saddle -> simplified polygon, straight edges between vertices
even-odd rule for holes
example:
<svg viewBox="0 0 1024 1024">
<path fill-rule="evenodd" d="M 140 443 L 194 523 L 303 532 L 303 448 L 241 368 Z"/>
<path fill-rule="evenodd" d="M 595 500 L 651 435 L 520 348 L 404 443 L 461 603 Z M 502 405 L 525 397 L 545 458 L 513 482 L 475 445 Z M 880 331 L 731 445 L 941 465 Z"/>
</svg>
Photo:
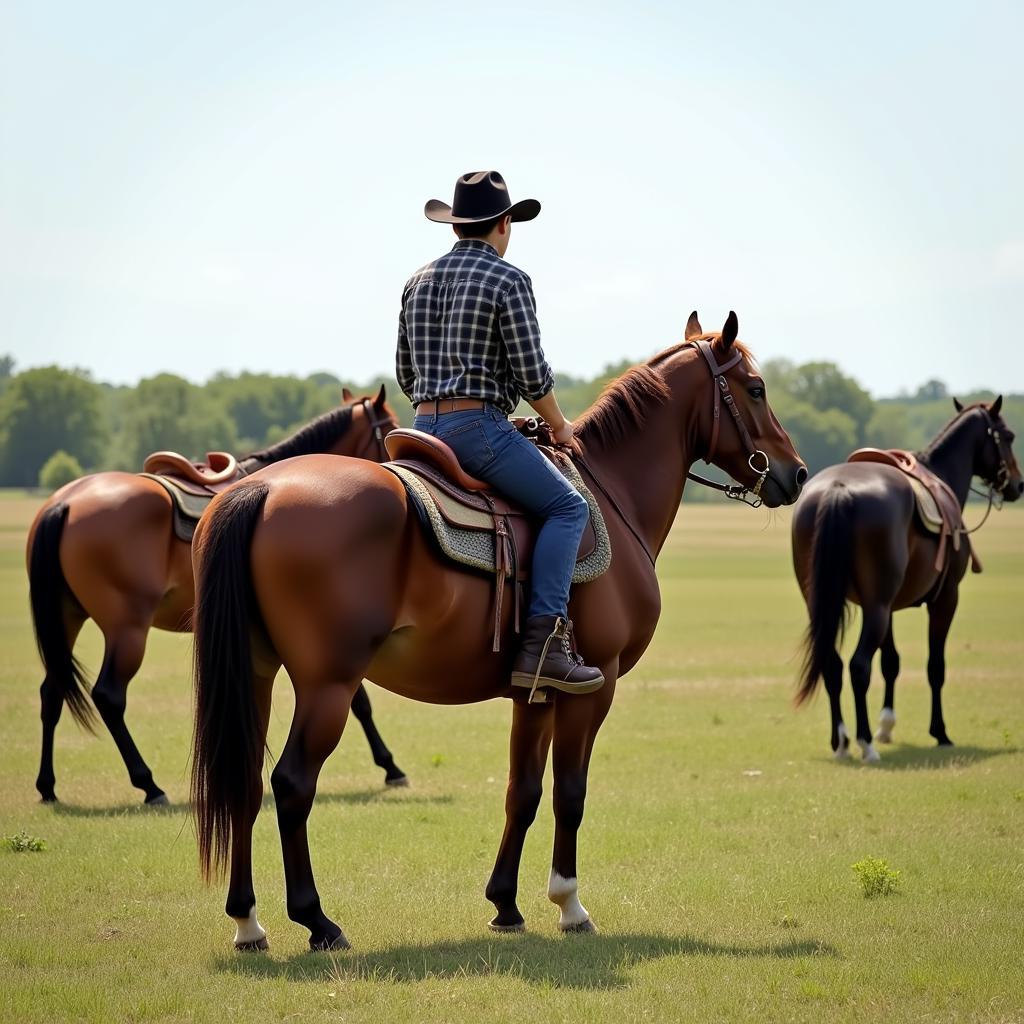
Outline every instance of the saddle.
<svg viewBox="0 0 1024 1024">
<path fill-rule="evenodd" d="M 163 486 L 172 499 L 174 516 L 174 530 L 177 537 L 190 544 L 198 521 L 213 497 L 246 475 L 232 454 L 224 452 L 208 452 L 206 463 L 194 463 L 177 452 L 160 451 L 146 457 L 141 475 L 154 480 Z"/>
<path fill-rule="evenodd" d="M 495 582 L 493 651 L 500 651 L 503 598 L 507 582 L 514 586 L 514 629 L 519 633 L 521 604 L 539 524 L 533 516 L 491 489 L 488 484 L 467 474 L 448 444 L 424 432 L 402 428 L 391 431 L 383 442 L 392 461 L 381 465 L 399 478 L 435 551 L 452 563 L 493 576 Z M 579 547 L 573 578 L 574 583 L 591 582 L 606 571 L 611 562 L 611 547 L 602 511 L 569 457 L 539 442 L 538 449 L 559 469 L 588 502 L 591 515 Z M 541 438 L 530 437 L 527 419 L 520 424 L 521 431 L 537 443 Z"/>
<path fill-rule="evenodd" d="M 966 538 L 972 561 L 972 571 L 978 573 L 982 571 L 981 563 L 971 544 L 959 502 L 950 487 L 931 470 L 919 462 L 913 453 L 905 450 L 882 450 L 874 448 L 863 448 L 855 451 L 848 457 L 848 462 L 871 462 L 892 466 L 904 473 L 914 492 L 918 519 L 925 530 L 940 537 L 935 567 L 940 573 L 946 566 L 947 546 L 951 541 L 954 551 L 959 551 L 962 538 Z"/>
</svg>

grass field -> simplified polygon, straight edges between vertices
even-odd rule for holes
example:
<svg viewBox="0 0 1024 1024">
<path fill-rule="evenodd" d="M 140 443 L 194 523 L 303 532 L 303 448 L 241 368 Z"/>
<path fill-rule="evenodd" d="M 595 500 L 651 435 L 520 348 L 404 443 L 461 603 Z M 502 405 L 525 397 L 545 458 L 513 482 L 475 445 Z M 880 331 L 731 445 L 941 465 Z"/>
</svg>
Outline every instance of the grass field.
<svg viewBox="0 0 1024 1024">
<path fill-rule="evenodd" d="M 413 783 L 407 791 L 386 792 L 354 722 L 325 770 L 310 825 L 311 847 L 325 909 L 343 926 L 355 949 L 338 955 L 305 953 L 306 932 L 286 919 L 274 811 L 268 800 L 253 838 L 256 888 L 270 954 L 233 955 L 222 884 L 207 890 L 199 880 L 186 800 L 185 765 L 190 733 L 189 638 L 153 634 L 146 663 L 129 693 L 129 725 L 173 806 L 162 812 L 142 808 L 109 737 L 88 738 L 64 716 L 57 733 L 57 806 L 41 806 L 33 788 L 38 756 L 38 667 L 28 621 L 22 543 L 35 500 L 9 495 L 0 505 L 0 836 L 24 830 L 47 841 L 43 853 L 0 852 L 0 1021 L 349 1021 L 1021 1021 L 1024 1009 L 1024 509 L 1008 508 L 986 525 L 977 542 L 987 573 L 967 580 L 950 644 L 945 718 L 957 748 L 938 750 L 927 735 L 928 693 L 924 680 L 925 613 L 905 611 L 895 620 L 904 671 L 897 693 L 896 741 L 876 767 L 832 762 L 825 701 L 798 713 L 789 704 L 803 614 L 789 565 L 787 516 L 714 506 L 684 508 L 660 565 L 665 610 L 655 643 L 623 685 L 596 747 L 580 848 L 580 894 L 602 932 L 596 936 L 560 937 L 545 892 L 553 829 L 546 800 L 526 846 L 520 904 L 531 930 L 524 937 L 491 935 L 483 889 L 501 833 L 509 707 L 502 703 L 450 710 L 414 705 L 374 690 L 377 724 Z M 866 856 L 882 857 L 902 873 L 899 894 L 865 900 L 850 865 Z M 290 687 L 281 679 L 276 694 L 270 747 L 279 751 L 290 715 Z M 98 638 L 90 633 L 81 645 L 88 664 L 97 665 Z M 877 716 L 882 691 L 877 678 L 869 703 Z"/>
</svg>

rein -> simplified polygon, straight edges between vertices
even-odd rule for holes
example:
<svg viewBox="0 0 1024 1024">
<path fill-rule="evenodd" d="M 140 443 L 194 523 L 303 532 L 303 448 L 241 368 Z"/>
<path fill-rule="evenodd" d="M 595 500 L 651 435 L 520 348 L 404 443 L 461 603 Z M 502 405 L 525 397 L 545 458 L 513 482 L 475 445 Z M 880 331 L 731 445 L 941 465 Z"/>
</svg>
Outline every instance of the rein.
<svg viewBox="0 0 1024 1024">
<path fill-rule="evenodd" d="M 987 497 L 988 504 L 985 513 L 977 525 L 969 530 L 965 529 L 963 533 L 967 535 L 972 534 L 980 529 L 985 524 L 994 506 L 997 511 L 1001 510 L 1003 503 L 1001 492 L 1008 482 L 1010 475 L 1009 466 L 1002 445 L 1002 435 L 994 426 L 988 410 L 983 408 L 987 422 L 987 436 L 991 437 L 995 446 L 998 465 L 994 479 L 984 481 L 987 485 L 987 492 L 983 492 L 972 486 L 968 489 L 974 494 L 981 497 Z M 1000 495 L 997 502 L 996 494 Z"/>
<path fill-rule="evenodd" d="M 721 405 L 723 401 L 731 414 L 748 455 L 748 465 L 758 479 L 752 489 L 738 483 L 722 484 L 690 471 L 686 478 L 702 485 L 721 492 L 729 499 L 742 501 L 755 509 L 764 504 L 759 492 L 770 471 L 770 462 L 766 453 L 756 447 L 737 407 L 724 374 L 743 359 L 742 352 L 737 351 L 725 364 L 719 365 L 716 360 L 710 343 L 700 338 L 689 343 L 701 353 L 707 363 L 714 383 L 712 435 L 708 451 L 704 458 L 705 464 L 710 464 L 717 449 L 720 426 Z M 759 457 L 763 462 L 763 469 L 755 464 Z M 748 494 L 753 494 L 754 500 L 747 499 Z"/>
</svg>

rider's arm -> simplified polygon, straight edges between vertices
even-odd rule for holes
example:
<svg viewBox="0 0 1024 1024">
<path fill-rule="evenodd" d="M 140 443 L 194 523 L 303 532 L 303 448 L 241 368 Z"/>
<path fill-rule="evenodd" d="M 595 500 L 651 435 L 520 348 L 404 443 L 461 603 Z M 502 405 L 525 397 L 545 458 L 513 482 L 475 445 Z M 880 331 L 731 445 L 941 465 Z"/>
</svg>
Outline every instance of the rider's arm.
<svg viewBox="0 0 1024 1024">
<path fill-rule="evenodd" d="M 560 408 L 553 389 L 545 395 L 529 403 L 537 413 L 550 427 L 557 442 L 566 444 L 572 439 L 572 424 L 566 418 Z"/>
<path fill-rule="evenodd" d="M 403 393 L 412 401 L 412 392 L 415 382 L 415 373 L 413 368 L 405 315 L 404 304 L 399 316 L 398 337 L 396 356 L 396 378 Z"/>
</svg>

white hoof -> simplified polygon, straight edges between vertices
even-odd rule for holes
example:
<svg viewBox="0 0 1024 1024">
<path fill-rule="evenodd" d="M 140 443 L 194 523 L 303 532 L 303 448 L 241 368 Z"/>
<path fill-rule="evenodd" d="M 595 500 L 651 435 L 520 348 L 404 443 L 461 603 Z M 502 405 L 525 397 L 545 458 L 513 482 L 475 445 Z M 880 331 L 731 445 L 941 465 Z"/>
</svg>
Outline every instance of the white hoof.
<svg viewBox="0 0 1024 1024">
<path fill-rule="evenodd" d="M 874 738 L 877 742 L 884 743 L 892 743 L 892 732 L 896 723 L 896 717 L 892 708 L 884 707 L 881 712 L 879 721 L 879 725 Z"/>
<path fill-rule="evenodd" d="M 566 879 L 552 869 L 549 880 L 547 897 L 560 908 L 560 917 L 558 926 L 561 931 L 588 931 L 587 925 L 591 917 L 578 899 L 578 881 L 575 877 Z"/>
<path fill-rule="evenodd" d="M 877 763 L 881 761 L 881 757 L 872 743 L 859 740 L 859 744 L 862 750 L 863 760 L 866 763 Z"/>
<path fill-rule="evenodd" d="M 837 728 L 838 745 L 833 755 L 836 760 L 844 760 L 850 757 L 849 748 L 849 737 L 844 723 L 840 723 Z"/>
<path fill-rule="evenodd" d="M 258 921 L 254 906 L 247 918 L 233 918 L 236 924 L 236 931 L 234 939 L 235 950 L 266 950 L 268 946 L 265 931 Z"/>
</svg>

